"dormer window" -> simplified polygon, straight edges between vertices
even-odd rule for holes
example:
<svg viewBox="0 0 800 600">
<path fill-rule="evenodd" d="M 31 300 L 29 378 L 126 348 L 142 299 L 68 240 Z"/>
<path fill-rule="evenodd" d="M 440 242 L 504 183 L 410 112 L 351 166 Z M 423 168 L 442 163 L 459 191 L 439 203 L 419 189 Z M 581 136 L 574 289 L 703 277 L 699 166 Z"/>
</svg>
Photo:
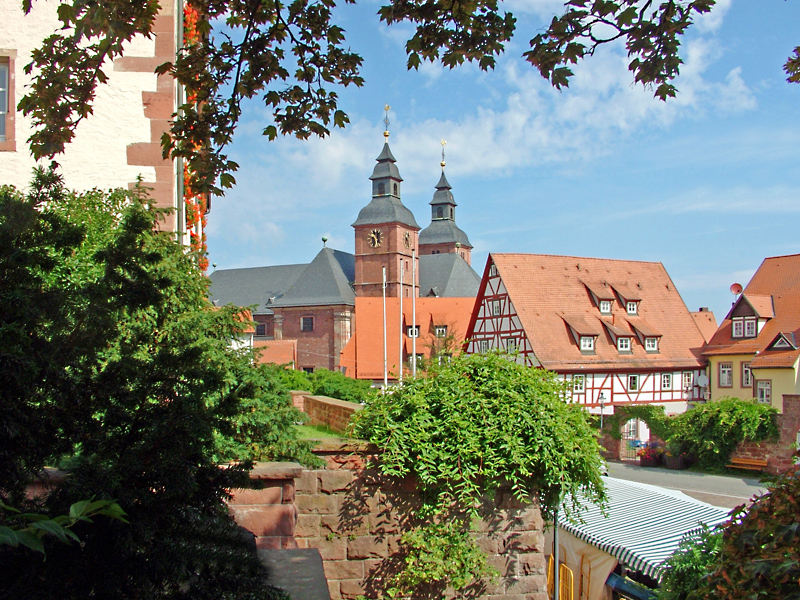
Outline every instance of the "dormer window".
<svg viewBox="0 0 800 600">
<path fill-rule="evenodd" d="M 420 327 L 418 326 L 408 326 L 407 329 L 407 336 L 410 338 L 417 338 L 419 337 Z"/>
<path fill-rule="evenodd" d="M 645 337 L 645 350 L 648 352 L 658 352 L 658 338 L 654 337 Z"/>
<path fill-rule="evenodd" d="M 600 300 L 599 305 L 599 309 L 601 314 L 610 314 L 612 309 L 612 300 Z"/>
<path fill-rule="evenodd" d="M 744 323 L 742 318 L 736 318 L 738 319 L 733 319 L 732 324 L 732 338 L 739 338 L 743 337 L 744 333 Z"/>
<path fill-rule="evenodd" d="M 582 352 L 594 352 L 594 344 L 595 340 L 594 336 L 580 336 L 580 348 Z"/>
<path fill-rule="evenodd" d="M 631 352 L 631 337 L 617 337 L 617 348 L 619 352 Z"/>
<path fill-rule="evenodd" d="M 447 333 L 447 326 L 437 326 L 434 328 L 435 336 L 438 338 L 442 338 L 446 337 Z"/>
<path fill-rule="evenodd" d="M 744 322 L 744 333 L 745 337 L 756 337 L 757 333 L 756 318 L 747 318 Z"/>
<path fill-rule="evenodd" d="M 626 304 L 626 310 L 627 314 L 632 315 L 637 315 L 638 313 L 638 302 L 634 301 L 628 301 Z"/>
</svg>

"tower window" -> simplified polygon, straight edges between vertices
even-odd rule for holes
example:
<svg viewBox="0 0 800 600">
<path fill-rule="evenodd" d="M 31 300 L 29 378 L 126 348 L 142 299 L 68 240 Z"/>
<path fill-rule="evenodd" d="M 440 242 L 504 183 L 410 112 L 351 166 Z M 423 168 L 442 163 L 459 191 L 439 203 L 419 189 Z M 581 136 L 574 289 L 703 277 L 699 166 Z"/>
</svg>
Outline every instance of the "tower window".
<svg viewBox="0 0 800 600">
<path fill-rule="evenodd" d="M 439 219 L 443 218 L 443 208 L 441 207 L 437 207 L 436 210 L 436 218 L 440 218 Z"/>
<path fill-rule="evenodd" d="M 393 192 L 395 196 L 398 196 L 398 187 L 397 183 L 394 183 L 393 186 Z"/>
<path fill-rule="evenodd" d="M 385 183 L 381 182 L 377 184 L 377 195 L 384 195 L 385 193 Z"/>
</svg>

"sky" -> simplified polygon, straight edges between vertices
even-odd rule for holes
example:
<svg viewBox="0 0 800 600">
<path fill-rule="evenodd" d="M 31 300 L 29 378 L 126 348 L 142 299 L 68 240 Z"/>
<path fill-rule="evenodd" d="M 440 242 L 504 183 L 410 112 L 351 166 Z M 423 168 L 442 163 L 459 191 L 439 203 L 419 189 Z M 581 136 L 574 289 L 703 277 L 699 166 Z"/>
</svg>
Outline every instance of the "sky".
<svg viewBox="0 0 800 600">
<path fill-rule="evenodd" d="M 457 202 L 456 221 L 473 243 L 472 266 L 481 275 L 489 252 L 535 253 L 662 262 L 690 310 L 708 306 L 721 322 L 734 300 L 729 288 L 735 281 L 745 286 L 764 258 L 800 252 L 800 85 L 787 83 L 781 66 L 799 43 L 800 2 L 796 0 L 722 0 L 710 14 L 698 19 L 684 39 L 678 97 L 664 103 L 633 81 L 623 46 L 605 47 L 577 66 L 569 88 L 558 92 L 521 58 L 530 41 L 564 5 L 557 0 L 506 0 L 505 7 L 517 16 L 517 34 L 490 73 L 467 64 L 452 70 L 428 62 L 417 71 L 406 71 L 405 41 L 413 34 L 410 25 L 385 26 L 376 15 L 381 2 L 366 0 L 336 9 L 351 49 L 363 56 L 364 87 L 339 90 L 340 104 L 352 123 L 324 139 L 268 141 L 260 132 L 271 122 L 269 112 L 258 102 L 249 103 L 229 153 L 240 165 L 236 187 L 213 201 L 207 227 L 209 262 L 221 269 L 311 262 L 327 236 L 328 247 L 354 252 L 353 222 L 371 197 L 370 175 L 384 140 L 384 105 L 390 104 L 390 144 L 403 180 L 402 199 L 423 229 L 430 223 L 430 201 L 441 172 L 441 140 L 446 140 L 446 174 Z"/>
</svg>

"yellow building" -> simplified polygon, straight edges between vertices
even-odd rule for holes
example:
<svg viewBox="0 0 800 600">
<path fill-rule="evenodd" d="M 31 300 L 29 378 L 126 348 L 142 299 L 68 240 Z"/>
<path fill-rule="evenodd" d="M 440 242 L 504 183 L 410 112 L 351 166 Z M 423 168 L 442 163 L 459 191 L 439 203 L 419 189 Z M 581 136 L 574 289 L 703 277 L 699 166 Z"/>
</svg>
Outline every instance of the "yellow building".
<svg viewBox="0 0 800 600">
<path fill-rule="evenodd" d="M 770 404 L 782 412 L 783 394 L 800 394 L 800 383 L 798 379 L 798 361 L 800 357 L 800 254 L 766 258 L 702 352 L 709 362 L 710 398 L 716 400 L 728 396 L 746 399 L 755 398 L 760 402 Z"/>
</svg>

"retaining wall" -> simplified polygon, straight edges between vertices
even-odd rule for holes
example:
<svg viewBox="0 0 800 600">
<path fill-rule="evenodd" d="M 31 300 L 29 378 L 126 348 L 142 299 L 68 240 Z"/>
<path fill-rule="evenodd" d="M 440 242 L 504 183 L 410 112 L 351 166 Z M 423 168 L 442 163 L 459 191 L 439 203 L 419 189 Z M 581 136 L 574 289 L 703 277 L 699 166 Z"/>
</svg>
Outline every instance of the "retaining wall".
<svg viewBox="0 0 800 600">
<path fill-rule="evenodd" d="M 792 466 L 798 432 L 800 431 L 800 395 L 783 395 L 783 413 L 777 416 L 777 423 L 780 433 L 777 442 L 748 442 L 740 444 L 732 454 L 730 458 L 746 458 L 767 460 L 767 472 L 774 474 L 783 473 Z"/>
</svg>

